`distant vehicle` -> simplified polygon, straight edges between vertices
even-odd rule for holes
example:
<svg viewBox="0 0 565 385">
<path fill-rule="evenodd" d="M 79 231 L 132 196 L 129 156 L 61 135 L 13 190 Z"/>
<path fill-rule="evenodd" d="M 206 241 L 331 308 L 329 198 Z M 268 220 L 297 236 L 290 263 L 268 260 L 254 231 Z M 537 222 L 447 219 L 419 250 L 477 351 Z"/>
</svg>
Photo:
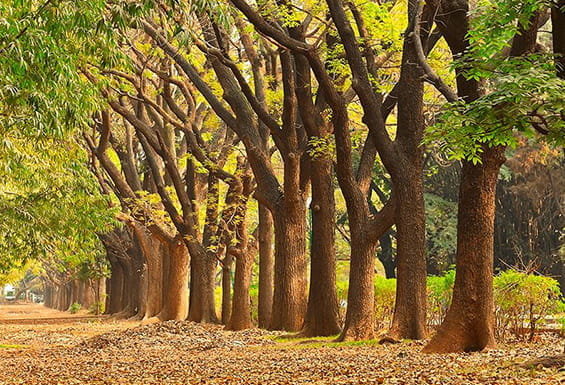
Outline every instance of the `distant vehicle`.
<svg viewBox="0 0 565 385">
<path fill-rule="evenodd" d="M 15 294 L 15 292 L 9 292 L 5 295 L 5 299 L 9 301 L 12 301 L 16 299 Z"/>
</svg>

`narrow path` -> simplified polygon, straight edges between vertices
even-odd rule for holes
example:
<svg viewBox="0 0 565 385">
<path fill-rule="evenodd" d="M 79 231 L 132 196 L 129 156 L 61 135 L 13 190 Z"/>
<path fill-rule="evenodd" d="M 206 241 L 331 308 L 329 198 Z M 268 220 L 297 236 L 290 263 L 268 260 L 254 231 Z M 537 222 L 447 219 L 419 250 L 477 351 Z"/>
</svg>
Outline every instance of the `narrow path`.
<svg viewBox="0 0 565 385">
<path fill-rule="evenodd" d="M 82 310 L 74 314 L 45 307 L 41 304 L 21 302 L 8 302 L 0 304 L 0 322 L 15 320 L 23 320 L 21 319 L 29 320 L 33 319 L 37 320 L 60 319 L 66 319 L 80 317 L 84 317 L 89 315 L 86 310 Z"/>
<path fill-rule="evenodd" d="M 46 324 L 63 323 L 77 321 L 86 321 L 107 318 L 104 316 L 97 316 L 89 314 L 86 310 L 82 310 L 74 314 L 57 310 L 47 308 L 41 304 L 29 303 L 21 303 L 8 303 L 0 304 L 0 324 Z"/>
</svg>

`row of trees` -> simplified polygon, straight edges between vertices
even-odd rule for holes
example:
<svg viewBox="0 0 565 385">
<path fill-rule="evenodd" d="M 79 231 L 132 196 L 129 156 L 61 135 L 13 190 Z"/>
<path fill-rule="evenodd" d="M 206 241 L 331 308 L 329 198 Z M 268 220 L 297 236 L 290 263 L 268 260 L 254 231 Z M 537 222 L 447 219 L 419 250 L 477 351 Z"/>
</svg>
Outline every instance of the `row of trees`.
<svg viewBox="0 0 565 385">
<path fill-rule="evenodd" d="M 394 316 L 388 338 L 426 338 L 426 221 L 424 195 L 424 163 L 436 151 L 462 161 L 458 198 L 456 263 L 457 271 L 452 303 L 444 322 L 425 350 L 441 352 L 479 350 L 495 344 L 492 288 L 495 194 L 499 171 L 505 159 L 506 147 L 518 144 L 524 133 L 535 131 L 556 142 L 563 141 L 563 31 L 565 27 L 562 4 L 501 1 L 493 9 L 479 8 L 471 18 L 467 1 L 452 0 L 384 4 L 327 0 L 323 5 L 285 1 L 251 4 L 243 0 L 184 4 L 175 1 L 101 2 L 96 25 L 100 39 L 77 39 L 83 46 L 75 69 L 88 93 L 102 108 L 91 108 L 94 123 L 80 132 L 80 142 L 89 155 L 88 165 L 110 207 L 122 224 L 111 229 L 93 228 L 105 248 L 111 271 L 107 311 L 129 317 L 219 322 L 214 297 L 217 265 L 223 268 L 222 322 L 236 330 L 252 327 L 249 290 L 256 253 L 259 257 L 259 326 L 300 332 L 306 336 L 341 334 L 339 340 L 374 338 L 374 287 L 375 257 L 380 240 L 390 239 L 390 227 L 395 226 L 397 287 Z M 336 292 L 336 226 L 345 231 L 351 250 L 347 310 L 342 327 Z M 547 23 L 548 8 L 552 18 L 553 54 L 544 52 L 537 39 L 538 30 Z M 346 214 L 336 223 L 336 196 L 345 202 Z M 450 74 L 445 64 L 452 55 L 455 72 Z M 230 271 L 235 263 L 232 300 Z M 336 195 L 334 174 L 341 194 Z"/>
</svg>

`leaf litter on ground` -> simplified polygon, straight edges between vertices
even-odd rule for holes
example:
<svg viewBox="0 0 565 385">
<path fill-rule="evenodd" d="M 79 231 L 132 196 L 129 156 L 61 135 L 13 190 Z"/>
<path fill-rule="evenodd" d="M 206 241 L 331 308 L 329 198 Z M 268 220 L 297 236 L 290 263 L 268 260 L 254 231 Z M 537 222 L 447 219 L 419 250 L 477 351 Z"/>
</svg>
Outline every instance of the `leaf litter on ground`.
<svg viewBox="0 0 565 385">
<path fill-rule="evenodd" d="M 421 353 L 423 341 L 409 341 L 393 345 L 371 345 L 303 343 L 286 339 L 282 342 L 275 341 L 282 333 L 254 329 L 236 332 L 224 330 L 222 326 L 179 321 L 170 321 L 142 326 L 132 321 L 107 321 L 96 322 L 71 322 L 55 325 L 0 325 L 0 344 L 19 346 L 24 348 L 0 349 L 0 384 L 12 385 L 83 384 L 125 384 L 129 385 L 154 384 L 172 385 L 189 384 L 329 384 L 443 384 L 550 385 L 565 384 L 563 368 L 521 367 L 520 364 L 538 357 L 562 354 L 565 339 L 552 335 L 541 335 L 535 343 L 515 342 L 486 352 L 442 355 Z"/>
</svg>

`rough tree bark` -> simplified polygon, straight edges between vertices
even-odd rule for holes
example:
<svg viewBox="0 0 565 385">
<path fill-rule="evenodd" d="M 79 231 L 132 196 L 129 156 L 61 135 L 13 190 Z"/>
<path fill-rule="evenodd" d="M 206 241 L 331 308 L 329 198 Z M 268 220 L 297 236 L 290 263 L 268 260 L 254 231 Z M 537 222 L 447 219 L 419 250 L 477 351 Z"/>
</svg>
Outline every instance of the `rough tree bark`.
<svg viewBox="0 0 565 385">
<path fill-rule="evenodd" d="M 494 307 L 492 283 L 493 275 L 493 251 L 495 199 L 496 185 L 499 170 L 504 161 L 504 147 L 486 148 L 481 158 L 483 163 L 476 166 L 467 161 L 463 164 L 459 195 L 457 238 L 456 275 L 452 303 L 442 324 L 436 334 L 425 348 L 424 352 L 449 352 L 476 351 L 495 346 L 494 331 Z"/>
<path fill-rule="evenodd" d="M 233 257 L 228 251 L 222 261 L 222 302 L 221 317 L 221 321 L 223 325 L 228 325 L 231 315 L 232 301 L 231 297 L 232 285 L 232 273 Z"/>
<path fill-rule="evenodd" d="M 274 276 L 274 260 L 273 237 L 273 221 L 272 216 L 268 208 L 262 204 L 259 204 L 259 230 L 258 234 L 259 250 L 259 278 L 258 287 L 259 291 L 258 296 L 258 326 L 262 328 L 269 328 L 271 321 L 272 310 L 273 304 Z"/>
<path fill-rule="evenodd" d="M 234 289 L 233 302 L 230 320 L 228 327 L 229 330 L 241 330 L 251 328 L 253 325 L 251 319 L 251 305 L 250 301 L 249 290 L 251 283 L 251 272 L 253 264 L 253 255 L 248 254 L 246 255 L 240 254 L 236 259 L 236 267 L 234 281 Z"/>
<path fill-rule="evenodd" d="M 408 18 L 411 24 L 404 40 L 398 99 L 398 117 L 396 142 L 400 161 L 400 171 L 391 175 L 397 202 L 396 208 L 397 270 L 397 283 L 395 309 L 391 328 L 388 333 L 393 339 L 423 339 L 427 336 L 426 317 L 426 268 L 425 245 L 425 225 L 423 173 L 423 150 L 421 143 L 424 128 L 423 109 L 423 71 L 418 64 L 415 40 L 420 38 L 420 29 L 430 28 L 420 24 L 418 0 L 410 0 L 408 4 Z"/>
<path fill-rule="evenodd" d="M 308 162 L 312 194 L 312 200 L 310 206 L 312 217 L 312 228 L 310 250 L 311 264 L 309 294 L 306 313 L 300 336 L 325 336 L 337 334 L 340 330 L 339 319 L 339 308 L 336 289 L 335 214 L 335 208 L 333 178 L 333 160 L 329 147 L 322 145 L 314 146 L 308 155 Z M 295 90 L 300 109 L 300 116 L 308 136 L 320 143 L 324 143 L 331 134 L 332 127 L 323 120 L 320 111 L 326 106 L 320 107 L 315 105 L 310 74 L 311 70 L 307 58 L 299 54 L 293 54 L 296 71 Z M 301 41 L 305 40 L 304 29 L 301 25 L 289 29 L 289 35 Z"/>
<path fill-rule="evenodd" d="M 306 292 L 306 278 L 307 264 L 304 238 L 306 233 L 306 217 L 304 203 L 300 197 L 296 202 L 286 205 L 273 215 L 275 234 L 275 262 L 274 267 L 275 285 L 274 289 L 272 317 L 270 328 L 275 330 L 298 331 L 302 328 L 307 303 Z"/>
<path fill-rule="evenodd" d="M 335 240 L 335 208 L 333 178 L 333 160 L 325 155 L 310 161 L 312 193 L 312 200 L 310 206 L 312 217 L 311 260 L 310 286 L 307 310 L 303 327 L 300 335 L 309 336 L 327 336 L 339 333 L 341 329 L 339 322 L 339 308 L 336 290 L 336 263 Z"/>
<path fill-rule="evenodd" d="M 236 258 L 236 267 L 234 281 L 234 289 L 231 316 L 227 328 L 231 330 L 241 330 L 253 327 L 251 316 L 250 290 L 252 269 L 254 261 L 254 257 L 257 250 L 256 242 L 250 242 L 246 223 L 247 205 L 249 197 L 252 192 L 252 175 L 244 157 L 238 157 L 238 163 L 236 175 L 240 176 L 241 183 L 231 185 L 226 198 L 226 204 L 232 206 L 224 211 L 224 218 L 229 222 L 226 223 L 231 234 L 229 242 L 226 245 L 226 249 Z M 237 242 L 231 242 L 232 238 Z"/>
<path fill-rule="evenodd" d="M 470 162 L 463 161 L 459 193 L 456 262 L 456 275 L 452 300 L 444 321 L 440 326 L 436 334 L 424 349 L 425 352 L 437 352 L 441 353 L 469 351 L 478 351 L 495 346 L 494 327 L 493 274 L 494 244 L 494 224 L 496 187 L 499 170 L 505 160 L 505 146 L 491 146 L 484 145 L 480 164 L 474 165 Z M 445 38 L 454 56 L 461 55 L 469 45 L 467 40 L 468 22 L 468 2 L 464 0 L 460 2 L 448 2 L 442 5 L 441 14 L 446 15 L 440 24 Z M 535 47 L 539 14 L 535 14 L 529 27 L 520 31 L 513 39 L 510 51 L 510 56 L 517 56 L 532 52 Z M 458 94 L 464 101 L 472 101 L 481 96 L 482 91 L 477 81 L 465 79 L 459 72 L 457 76 Z"/>
<path fill-rule="evenodd" d="M 167 281 L 167 289 L 164 293 L 164 297 L 162 311 L 156 316 L 162 320 L 186 320 L 188 313 L 188 254 L 187 249 L 181 237 L 178 236 L 168 241 L 169 267 Z"/>
</svg>

